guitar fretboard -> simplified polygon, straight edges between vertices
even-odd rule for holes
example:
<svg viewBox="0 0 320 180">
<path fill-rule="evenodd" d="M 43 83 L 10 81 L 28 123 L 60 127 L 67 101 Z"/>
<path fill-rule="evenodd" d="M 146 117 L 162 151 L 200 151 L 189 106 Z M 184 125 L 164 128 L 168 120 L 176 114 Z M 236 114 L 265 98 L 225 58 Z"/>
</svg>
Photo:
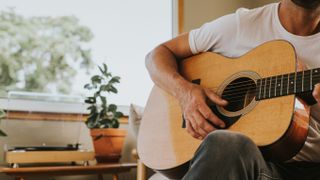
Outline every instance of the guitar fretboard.
<svg viewBox="0 0 320 180">
<path fill-rule="evenodd" d="M 292 94 L 296 94 L 304 92 L 312 91 L 314 85 L 320 82 L 320 68 L 316 68 L 318 69 L 313 69 L 302 71 L 286 74 L 275 76 L 264 78 L 257 80 L 256 99 L 257 100 L 269 99 L 271 98 L 283 96 Z"/>
</svg>

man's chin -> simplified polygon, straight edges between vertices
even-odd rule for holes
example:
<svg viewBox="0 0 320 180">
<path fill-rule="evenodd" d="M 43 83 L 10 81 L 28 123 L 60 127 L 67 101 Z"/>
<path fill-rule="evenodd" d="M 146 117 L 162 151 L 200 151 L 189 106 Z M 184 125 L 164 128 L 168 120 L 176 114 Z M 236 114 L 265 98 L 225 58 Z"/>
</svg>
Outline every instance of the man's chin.
<svg viewBox="0 0 320 180">
<path fill-rule="evenodd" d="M 320 0 L 291 0 L 293 3 L 303 8 L 308 9 L 315 9 L 320 7 Z"/>
</svg>

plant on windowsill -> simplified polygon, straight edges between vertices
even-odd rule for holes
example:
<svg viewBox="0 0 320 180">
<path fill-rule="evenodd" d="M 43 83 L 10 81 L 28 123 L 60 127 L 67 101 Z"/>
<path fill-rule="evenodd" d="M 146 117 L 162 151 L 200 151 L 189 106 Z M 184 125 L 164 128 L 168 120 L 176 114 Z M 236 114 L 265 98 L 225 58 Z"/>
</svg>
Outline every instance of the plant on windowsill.
<svg viewBox="0 0 320 180">
<path fill-rule="evenodd" d="M 109 72 L 106 64 L 103 64 L 103 66 L 99 66 L 100 73 L 91 77 L 91 82 L 85 85 L 84 88 L 88 90 L 93 91 L 93 95 L 86 98 L 85 103 L 89 104 L 88 110 L 90 111 L 86 122 L 87 127 L 90 129 L 95 151 L 97 161 L 100 163 L 103 162 L 116 162 L 120 160 L 122 148 L 127 131 L 123 129 L 119 129 L 119 120 L 123 115 L 123 113 L 117 110 L 117 105 L 113 104 L 108 104 L 106 95 L 112 93 L 116 95 L 118 91 L 114 85 L 120 82 L 120 77 L 114 76 Z"/>
<path fill-rule="evenodd" d="M 1 108 L 0 110 L 0 120 L 4 118 L 5 117 L 5 113 Z M 7 136 L 7 134 L 0 129 L 0 136 Z"/>
</svg>

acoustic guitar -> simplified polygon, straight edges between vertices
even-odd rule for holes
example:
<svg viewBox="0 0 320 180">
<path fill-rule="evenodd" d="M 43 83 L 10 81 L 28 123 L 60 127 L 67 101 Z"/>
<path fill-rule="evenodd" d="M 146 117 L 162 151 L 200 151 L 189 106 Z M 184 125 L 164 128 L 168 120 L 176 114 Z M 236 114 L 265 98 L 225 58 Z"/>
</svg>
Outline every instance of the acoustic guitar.
<svg viewBox="0 0 320 180">
<path fill-rule="evenodd" d="M 297 154 L 302 147 L 307 137 L 309 122 L 309 106 L 301 104 L 299 100 L 304 98 L 310 105 L 313 101 L 311 93 L 314 85 L 320 81 L 320 69 L 313 69 L 301 71 L 297 71 L 296 54 L 293 46 L 288 42 L 281 40 L 266 42 L 237 59 L 230 59 L 214 53 L 208 52 L 193 56 L 182 61 L 179 65 L 179 71 L 184 78 L 201 86 L 211 89 L 224 99 L 228 100 L 228 105 L 224 107 L 208 104 L 212 111 L 227 124 L 225 130 L 240 132 L 253 140 L 267 159 L 278 161 L 285 161 Z M 145 109 L 138 137 L 138 150 L 141 160 L 149 167 L 173 179 L 181 178 L 188 169 L 189 162 L 202 141 L 190 136 L 186 131 L 185 121 L 178 102 L 175 98 L 155 85 L 152 90 Z"/>
</svg>

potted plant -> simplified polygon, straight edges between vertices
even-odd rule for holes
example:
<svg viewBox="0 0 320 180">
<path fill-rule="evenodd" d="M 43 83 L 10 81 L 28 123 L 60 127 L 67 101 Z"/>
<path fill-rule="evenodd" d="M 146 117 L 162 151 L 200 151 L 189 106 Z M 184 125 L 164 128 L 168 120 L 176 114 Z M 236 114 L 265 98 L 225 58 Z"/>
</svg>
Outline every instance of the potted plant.
<svg viewBox="0 0 320 180">
<path fill-rule="evenodd" d="M 4 118 L 5 117 L 5 113 L 1 108 L 0 110 L 0 120 Z M 7 136 L 5 132 L 3 132 L 0 128 L 0 136 Z"/>
<path fill-rule="evenodd" d="M 122 149 L 127 132 L 127 131 L 123 129 L 119 129 L 119 118 L 123 116 L 123 113 L 117 110 L 117 105 L 108 103 L 106 95 L 112 93 L 116 95 L 118 91 L 114 85 L 120 82 L 120 77 L 114 76 L 109 72 L 106 63 L 102 67 L 98 66 L 100 71 L 100 73 L 91 77 L 91 82 L 85 85 L 84 88 L 93 91 L 93 95 L 86 98 L 85 103 L 89 104 L 88 110 L 90 111 L 86 122 L 87 126 L 90 130 L 93 141 L 96 157 L 96 158 L 99 163 L 104 162 L 116 162 L 120 160 L 121 154 Z"/>
</svg>

